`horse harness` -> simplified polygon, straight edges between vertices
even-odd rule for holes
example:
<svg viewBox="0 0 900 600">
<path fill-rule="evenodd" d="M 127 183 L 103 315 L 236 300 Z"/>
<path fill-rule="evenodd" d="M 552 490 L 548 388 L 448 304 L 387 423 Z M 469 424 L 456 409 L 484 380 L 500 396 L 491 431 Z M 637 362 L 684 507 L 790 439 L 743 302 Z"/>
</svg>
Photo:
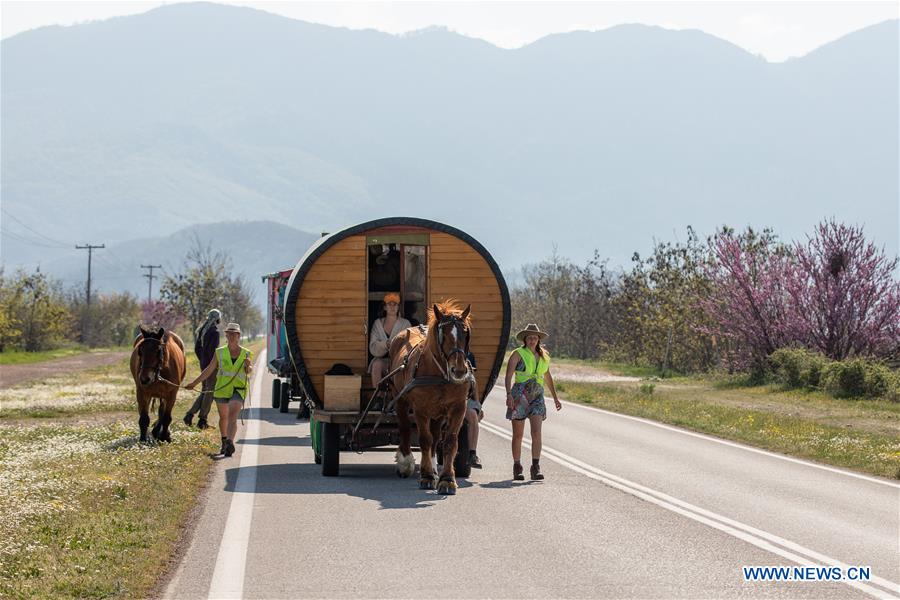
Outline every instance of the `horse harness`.
<svg viewBox="0 0 900 600">
<path fill-rule="evenodd" d="M 433 353 L 429 354 L 443 377 L 427 376 L 417 377 L 418 369 L 425 349 L 419 351 L 410 379 L 394 398 L 394 402 L 416 387 L 438 385 L 457 384 L 449 378 L 450 369 L 449 362 L 456 353 L 463 354 L 467 367 L 466 380 L 473 384 L 473 376 L 471 366 L 468 361 L 468 357 L 470 334 L 466 328 L 463 320 L 454 315 L 448 315 L 437 324 L 438 346 L 444 360 L 443 368 Z M 444 336 L 443 327 L 453 324 L 454 330 L 465 337 L 465 349 L 456 346 L 449 353 L 445 353 L 443 347 Z M 408 367 L 409 357 L 417 349 L 427 342 L 427 335 L 405 356 L 402 364 L 388 375 L 392 375 L 400 370 L 404 370 Z M 420 329 L 425 330 L 425 326 L 419 325 Z"/>
<path fill-rule="evenodd" d="M 399 399 L 415 388 L 425 386 L 448 385 L 460 385 L 450 379 L 448 374 L 450 370 L 449 361 L 457 353 L 462 353 L 466 359 L 467 373 L 465 380 L 471 385 L 477 385 L 468 359 L 470 332 L 466 329 L 464 321 L 455 315 L 448 315 L 437 324 L 438 339 L 438 346 L 444 360 L 443 369 L 434 354 L 429 353 L 441 373 L 442 377 L 430 376 L 417 377 L 418 369 L 425 349 L 420 350 L 412 371 L 412 376 L 405 386 L 391 398 L 390 402 L 383 406 L 381 413 L 373 425 L 372 432 L 376 431 L 381 422 L 382 418 L 392 410 Z M 393 387 L 393 377 L 396 373 L 406 370 L 409 366 L 409 357 L 427 342 L 427 334 L 406 355 L 400 365 L 385 375 L 376 385 L 376 389 L 354 428 L 351 439 L 355 439 L 379 392 L 386 392 L 383 386 L 385 382 Z M 465 349 L 456 347 L 448 353 L 444 353 L 443 346 L 444 334 L 442 328 L 449 324 L 453 325 L 457 334 L 465 335 Z M 424 335 L 427 331 L 426 326 L 419 324 L 419 329 Z"/>
</svg>

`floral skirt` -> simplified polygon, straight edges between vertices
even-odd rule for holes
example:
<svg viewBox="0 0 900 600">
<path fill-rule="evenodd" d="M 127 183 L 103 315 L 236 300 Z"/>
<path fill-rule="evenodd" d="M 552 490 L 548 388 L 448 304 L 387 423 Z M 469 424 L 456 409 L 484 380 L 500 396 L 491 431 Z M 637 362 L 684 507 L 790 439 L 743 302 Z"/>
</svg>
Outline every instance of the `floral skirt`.
<svg viewBox="0 0 900 600">
<path fill-rule="evenodd" d="M 515 407 L 513 410 L 507 409 L 506 418 L 509 420 L 523 420 L 533 416 L 539 416 L 543 419 L 546 419 L 546 410 L 543 387 L 533 380 L 527 382 L 514 384 L 511 390 L 511 395 L 515 402 Z"/>
</svg>

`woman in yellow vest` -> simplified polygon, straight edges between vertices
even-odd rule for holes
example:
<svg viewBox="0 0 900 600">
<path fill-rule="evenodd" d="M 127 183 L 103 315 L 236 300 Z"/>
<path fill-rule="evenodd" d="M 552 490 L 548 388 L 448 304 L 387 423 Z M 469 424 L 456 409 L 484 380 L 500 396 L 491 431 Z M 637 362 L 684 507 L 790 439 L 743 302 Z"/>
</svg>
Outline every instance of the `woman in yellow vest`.
<svg viewBox="0 0 900 600">
<path fill-rule="evenodd" d="M 544 480 L 539 463 L 542 446 L 541 430 L 542 422 L 546 417 L 546 410 L 544 398 L 544 384 L 546 383 L 554 399 L 556 409 L 560 410 L 562 406 L 558 398 L 549 368 L 550 360 L 549 354 L 541 345 L 541 341 L 549 335 L 541 331 L 536 324 L 528 324 L 526 328 L 516 334 L 516 339 L 523 345 L 514 350 L 509 358 L 505 380 L 507 412 L 506 416 L 512 423 L 512 453 L 514 461 L 513 472 L 514 480 L 524 480 L 523 468 L 521 464 L 521 448 L 526 418 L 530 423 L 532 450 L 531 480 Z"/>
<path fill-rule="evenodd" d="M 187 389 L 192 389 L 198 384 L 217 372 L 213 394 L 219 414 L 219 426 L 222 442 L 220 453 L 230 458 L 235 451 L 234 441 L 237 427 L 237 419 L 246 397 L 249 377 L 252 372 L 252 353 L 246 348 L 240 346 L 241 330 L 238 323 L 229 323 L 225 330 L 227 345 L 218 348 L 211 362 L 196 379 L 187 385 Z"/>
</svg>

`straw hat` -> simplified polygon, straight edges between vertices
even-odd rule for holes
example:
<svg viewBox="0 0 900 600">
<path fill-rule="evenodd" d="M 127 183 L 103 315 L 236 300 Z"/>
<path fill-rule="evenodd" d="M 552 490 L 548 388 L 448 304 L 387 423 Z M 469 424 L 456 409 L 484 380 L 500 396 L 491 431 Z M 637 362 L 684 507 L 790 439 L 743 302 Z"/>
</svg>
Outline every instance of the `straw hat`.
<svg viewBox="0 0 900 600">
<path fill-rule="evenodd" d="M 400 302 L 400 297 L 399 293 L 393 292 L 389 292 L 384 295 L 383 300 L 385 304 L 392 302 L 399 304 Z"/>
<path fill-rule="evenodd" d="M 540 330 L 537 324 L 529 323 L 525 328 L 517 333 L 515 337 L 519 342 L 524 343 L 525 336 L 532 335 L 536 335 L 542 340 L 549 336 L 549 334 Z"/>
<path fill-rule="evenodd" d="M 225 328 L 225 332 L 234 332 L 241 333 L 241 329 L 239 324 L 234 322 L 229 322 Z"/>
</svg>

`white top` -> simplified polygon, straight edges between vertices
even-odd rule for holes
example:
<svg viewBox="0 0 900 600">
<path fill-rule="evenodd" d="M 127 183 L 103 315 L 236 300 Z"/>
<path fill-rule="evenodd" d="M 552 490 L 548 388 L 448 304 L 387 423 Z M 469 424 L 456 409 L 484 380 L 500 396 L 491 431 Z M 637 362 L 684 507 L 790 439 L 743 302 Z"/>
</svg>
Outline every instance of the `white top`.
<svg viewBox="0 0 900 600">
<path fill-rule="evenodd" d="M 376 358 L 385 357 L 388 353 L 389 343 L 391 339 L 404 330 L 411 327 L 410 321 L 399 316 L 391 331 L 389 337 L 385 332 L 384 327 L 385 317 L 375 319 L 370 335 L 369 352 Z"/>
</svg>

